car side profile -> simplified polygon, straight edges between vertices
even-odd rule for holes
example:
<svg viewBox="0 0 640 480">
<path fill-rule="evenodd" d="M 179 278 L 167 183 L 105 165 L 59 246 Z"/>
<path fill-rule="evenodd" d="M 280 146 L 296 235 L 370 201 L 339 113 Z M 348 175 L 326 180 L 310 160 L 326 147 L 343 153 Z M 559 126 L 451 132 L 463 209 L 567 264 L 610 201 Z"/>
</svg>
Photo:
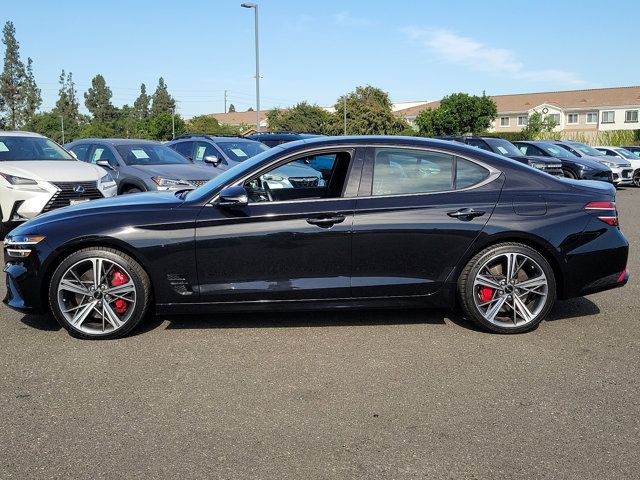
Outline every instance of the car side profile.
<svg viewBox="0 0 640 480">
<path fill-rule="evenodd" d="M 50 312 L 71 334 L 83 338 L 117 338 L 129 332 L 151 311 L 173 314 L 343 307 L 461 307 L 466 317 L 491 332 L 510 333 L 529 331 L 545 318 L 557 298 L 570 298 L 621 286 L 627 282 L 628 243 L 619 228 L 613 186 L 604 182 L 581 182 L 556 178 L 501 156 L 453 142 L 407 137 L 331 137 L 293 142 L 262 153 L 193 190 L 180 192 L 151 192 L 102 200 L 41 216 L 17 228 L 5 241 L 7 292 L 4 303 L 21 312 Z M 296 163 L 311 164 L 315 155 L 334 159 L 328 179 L 321 185 L 298 184 L 286 189 L 271 189 L 265 179 Z"/>
<path fill-rule="evenodd" d="M 542 156 L 524 155 L 515 145 L 508 141 L 501 138 L 491 137 L 465 136 L 442 136 L 437 138 L 459 142 L 504 156 L 555 176 L 564 176 L 561 162 L 553 158 Z"/>
<path fill-rule="evenodd" d="M 613 183 L 613 174 L 611 168 L 601 163 L 588 158 L 582 158 L 559 146 L 543 141 L 517 141 L 513 142 L 524 155 L 530 155 L 555 158 L 562 163 L 562 168 L 565 178 L 585 180 L 595 180 Z"/>
<path fill-rule="evenodd" d="M 116 185 L 111 175 L 101 167 L 84 164 L 78 161 L 52 140 L 35 133 L 1 131 L 0 138 L 0 238 L 20 223 L 28 220 L 44 212 L 95 199 L 114 196 L 116 192 Z"/>
<path fill-rule="evenodd" d="M 217 175 L 212 169 L 194 163 L 159 142 L 147 140 L 123 139 L 103 139 L 87 138 L 66 144 L 65 147 L 81 161 L 101 166 L 110 171 L 118 184 L 118 194 L 126 194 L 157 190 L 172 190 L 198 187 Z"/>
</svg>

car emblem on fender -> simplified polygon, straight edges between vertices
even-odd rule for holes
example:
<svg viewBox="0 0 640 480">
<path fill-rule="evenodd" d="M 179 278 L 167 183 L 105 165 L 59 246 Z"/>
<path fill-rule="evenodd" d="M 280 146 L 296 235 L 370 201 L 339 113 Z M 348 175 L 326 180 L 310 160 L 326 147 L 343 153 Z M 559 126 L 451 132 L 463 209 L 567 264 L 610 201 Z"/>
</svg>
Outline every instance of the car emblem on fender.
<svg viewBox="0 0 640 480">
<path fill-rule="evenodd" d="M 77 193 L 84 193 L 85 191 L 85 190 L 84 186 L 80 185 L 76 185 L 73 189 L 74 192 Z"/>
</svg>

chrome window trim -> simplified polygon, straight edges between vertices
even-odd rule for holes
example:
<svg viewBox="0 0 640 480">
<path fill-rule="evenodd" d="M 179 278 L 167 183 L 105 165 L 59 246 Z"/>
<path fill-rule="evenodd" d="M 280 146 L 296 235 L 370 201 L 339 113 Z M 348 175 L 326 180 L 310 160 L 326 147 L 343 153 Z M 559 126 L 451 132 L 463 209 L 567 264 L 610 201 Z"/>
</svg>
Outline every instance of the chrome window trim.
<svg viewBox="0 0 640 480">
<path fill-rule="evenodd" d="M 376 196 L 372 195 L 362 196 L 329 198 L 321 199 L 309 199 L 291 200 L 267 202 L 258 202 L 250 203 L 250 205 L 273 205 L 284 204 L 352 200 L 375 198 L 408 197 L 463 192 L 479 188 L 488 184 L 494 181 L 502 175 L 502 172 L 494 167 L 464 154 L 437 147 L 423 147 L 419 146 L 393 143 L 394 144 L 346 144 L 338 146 L 318 148 L 310 147 L 286 156 L 267 165 L 256 174 L 253 173 L 245 176 L 238 180 L 221 188 L 222 189 L 240 185 L 250 178 L 258 175 L 273 166 L 278 166 L 296 157 L 305 155 L 311 152 L 331 152 L 340 151 L 344 149 L 371 148 L 401 148 L 413 150 L 420 150 L 440 153 L 458 157 L 476 164 L 484 168 L 489 171 L 489 176 L 481 182 L 462 189 L 455 189 L 432 192 L 383 195 Z M 220 197 L 217 193 L 211 200 L 206 203 L 207 206 L 215 206 L 215 202 Z"/>
</svg>

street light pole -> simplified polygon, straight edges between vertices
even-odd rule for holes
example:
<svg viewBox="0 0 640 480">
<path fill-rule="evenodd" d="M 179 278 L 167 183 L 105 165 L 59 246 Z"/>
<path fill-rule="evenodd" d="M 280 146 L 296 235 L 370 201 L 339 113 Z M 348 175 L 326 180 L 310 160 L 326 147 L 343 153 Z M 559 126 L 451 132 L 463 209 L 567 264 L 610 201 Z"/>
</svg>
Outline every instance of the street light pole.
<svg viewBox="0 0 640 480">
<path fill-rule="evenodd" d="M 172 139 L 175 139 L 175 108 L 174 106 L 171 110 L 172 114 Z"/>
<path fill-rule="evenodd" d="M 256 130 L 260 133 L 260 88 L 259 83 L 260 79 L 259 66 L 259 33 L 258 10 L 258 4 L 254 3 L 243 3 L 240 5 L 244 8 L 253 8 L 255 16 L 255 47 L 256 69 L 255 77 L 256 81 Z"/>
<path fill-rule="evenodd" d="M 66 143 L 65 142 L 64 125 L 64 118 L 62 114 L 60 117 L 61 118 L 62 136 L 62 144 Z"/>
</svg>

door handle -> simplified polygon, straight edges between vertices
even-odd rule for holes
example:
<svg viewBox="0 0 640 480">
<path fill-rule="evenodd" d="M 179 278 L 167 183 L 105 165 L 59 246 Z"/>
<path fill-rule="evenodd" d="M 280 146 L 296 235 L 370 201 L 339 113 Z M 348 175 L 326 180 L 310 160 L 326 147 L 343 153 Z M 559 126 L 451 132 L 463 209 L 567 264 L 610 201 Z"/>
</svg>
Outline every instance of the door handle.
<svg viewBox="0 0 640 480">
<path fill-rule="evenodd" d="M 340 214 L 329 214 L 331 215 L 305 219 L 307 223 L 318 226 L 323 228 L 327 228 L 332 226 L 337 223 L 340 223 L 344 221 L 346 217 Z"/>
<path fill-rule="evenodd" d="M 483 211 L 478 211 L 471 208 L 463 208 L 456 211 L 447 212 L 448 217 L 456 218 L 463 221 L 469 221 L 474 218 L 479 217 L 486 213 Z"/>
</svg>

